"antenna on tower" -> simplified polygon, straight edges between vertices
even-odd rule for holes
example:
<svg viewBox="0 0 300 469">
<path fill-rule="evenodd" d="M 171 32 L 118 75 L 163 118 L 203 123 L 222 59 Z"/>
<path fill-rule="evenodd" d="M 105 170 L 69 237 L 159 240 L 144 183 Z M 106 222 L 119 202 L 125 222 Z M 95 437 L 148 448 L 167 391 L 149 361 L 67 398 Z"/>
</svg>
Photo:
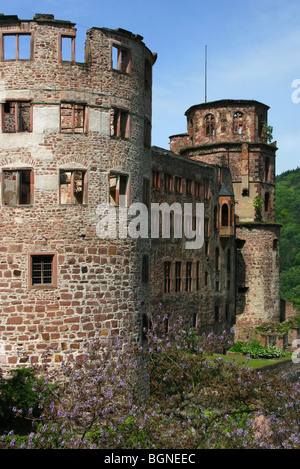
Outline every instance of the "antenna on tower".
<svg viewBox="0 0 300 469">
<path fill-rule="evenodd" d="M 207 44 L 205 47 L 205 104 L 207 101 Z"/>
</svg>

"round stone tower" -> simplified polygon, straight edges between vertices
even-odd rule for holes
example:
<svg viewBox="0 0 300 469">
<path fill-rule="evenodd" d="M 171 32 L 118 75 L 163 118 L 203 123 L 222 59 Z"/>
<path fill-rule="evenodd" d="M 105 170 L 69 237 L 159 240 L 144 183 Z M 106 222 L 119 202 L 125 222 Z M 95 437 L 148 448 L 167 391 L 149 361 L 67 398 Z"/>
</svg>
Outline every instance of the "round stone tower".
<svg viewBox="0 0 300 469">
<path fill-rule="evenodd" d="M 275 220 L 275 164 L 276 142 L 271 143 L 271 134 L 267 119 L 268 106 L 253 100 L 221 100 L 194 105 L 186 111 L 187 123 L 187 133 L 170 137 L 170 149 L 187 157 L 211 164 L 229 168 L 234 192 L 236 223 L 236 325 L 236 338 L 243 338 L 248 334 L 249 328 L 263 322 L 280 320 L 279 263 L 279 247 L 280 227 Z"/>
<path fill-rule="evenodd" d="M 76 62 L 75 52 L 76 30 L 73 22 L 56 20 L 52 15 L 37 14 L 32 20 L 22 20 L 15 16 L 0 16 L 1 106 L 0 150 L 1 183 L 0 308 L 0 367 L 4 370 L 32 361 L 41 363 L 43 352 L 50 350 L 50 366 L 62 360 L 66 352 L 80 355 L 87 341 L 110 334 L 117 335 L 126 330 L 126 337 L 139 340 L 142 334 L 142 317 L 148 312 L 149 285 L 148 274 L 149 240 L 124 236 L 124 222 L 122 226 L 123 237 L 119 236 L 119 217 L 133 202 L 142 202 L 149 199 L 152 83 L 152 68 L 156 57 L 142 42 L 142 37 L 120 29 L 92 28 L 87 32 L 84 63 Z M 106 206 L 111 220 L 117 231 L 105 236 L 98 229 Z"/>
</svg>

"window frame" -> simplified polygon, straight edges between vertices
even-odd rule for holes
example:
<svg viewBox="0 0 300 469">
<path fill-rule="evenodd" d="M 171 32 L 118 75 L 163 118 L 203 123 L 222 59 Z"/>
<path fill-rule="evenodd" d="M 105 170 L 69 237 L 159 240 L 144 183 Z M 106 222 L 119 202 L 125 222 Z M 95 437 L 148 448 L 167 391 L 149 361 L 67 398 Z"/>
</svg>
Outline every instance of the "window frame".
<svg viewBox="0 0 300 469">
<path fill-rule="evenodd" d="M 88 126 L 88 121 L 87 116 L 88 116 L 86 103 L 84 103 L 73 101 L 61 101 L 60 106 L 60 133 L 65 134 L 82 134 L 87 132 Z M 65 130 L 62 126 L 62 114 L 63 106 L 66 105 L 70 105 L 71 107 L 71 126 L 70 130 Z M 82 108 L 82 122 L 83 120 L 82 131 L 77 131 L 75 125 L 75 116 L 76 106 L 81 106 Z"/>
<path fill-rule="evenodd" d="M 33 124 L 33 117 L 32 119 L 33 111 L 33 105 L 31 100 L 21 99 L 6 99 L 2 104 L 2 133 L 21 133 L 32 132 Z M 28 104 L 29 106 L 29 129 L 24 130 L 20 130 L 19 121 L 20 119 L 19 112 L 20 107 L 18 106 L 23 104 Z M 14 126 L 14 131 L 9 131 L 5 130 L 5 114 L 9 114 L 5 112 L 5 106 L 9 103 L 13 103 L 14 105 L 14 112 L 10 112 L 10 114 L 14 114 L 15 119 Z"/>
<path fill-rule="evenodd" d="M 170 293 L 172 290 L 172 261 L 168 260 L 165 260 L 164 262 L 163 281 L 164 281 L 163 286 L 163 292 L 166 294 Z M 168 266 L 168 269 L 165 268 Z M 167 273 L 168 275 L 168 276 L 166 275 Z"/>
<path fill-rule="evenodd" d="M 27 207 L 33 205 L 34 197 L 34 173 L 33 168 L 29 167 L 23 167 L 21 168 L 2 168 L 1 173 L 2 190 L 1 191 L 2 203 L 2 207 Z M 4 180 L 5 182 L 4 173 L 7 172 L 12 172 L 10 173 L 17 172 L 16 185 L 16 194 L 17 204 L 5 204 L 5 191 Z M 30 173 L 29 192 L 30 202 L 25 204 L 20 203 L 20 194 L 21 188 L 20 177 L 20 173 L 24 171 L 29 171 Z"/>
<path fill-rule="evenodd" d="M 86 205 L 87 203 L 88 194 L 87 181 L 87 170 L 85 169 L 71 167 L 73 168 L 59 168 L 59 205 L 64 206 L 79 206 Z M 67 173 L 70 172 L 72 173 L 70 187 L 71 185 L 71 200 L 73 200 L 69 203 L 63 203 L 61 200 L 61 173 L 64 173 L 63 172 Z M 82 203 L 76 203 L 75 201 L 74 190 L 74 173 L 76 173 L 77 172 L 81 172 L 82 174 L 82 181 L 83 185 L 82 196 Z"/>
<path fill-rule="evenodd" d="M 57 253 L 51 252 L 30 252 L 28 255 L 28 287 L 31 289 L 50 289 L 57 288 Z M 33 283 L 33 270 L 32 265 L 33 257 L 52 257 L 51 264 L 51 283 Z"/>
<path fill-rule="evenodd" d="M 130 75 L 132 71 L 132 52 L 130 48 L 123 45 L 121 43 L 113 42 L 111 46 L 111 69 L 116 72 Z M 115 48 L 117 52 L 117 60 L 116 67 L 114 67 L 114 58 L 113 49 Z M 122 59 L 125 54 L 126 58 L 126 62 L 124 66 L 123 63 Z"/>
<path fill-rule="evenodd" d="M 58 40 L 58 58 L 60 62 L 65 63 L 75 63 L 75 58 L 76 60 L 75 53 L 75 44 L 76 32 L 70 33 L 72 32 L 68 33 L 59 33 Z M 71 60 L 63 60 L 63 50 L 62 43 L 64 38 L 71 39 Z"/>
<path fill-rule="evenodd" d="M 130 203 L 130 179 L 128 174 L 112 170 L 108 174 L 109 191 L 108 196 L 108 200 L 109 204 L 110 204 L 117 207 L 129 207 Z M 115 176 L 116 178 L 116 182 L 115 203 L 112 202 L 111 193 L 111 176 Z M 122 177 L 126 178 L 126 186 L 125 193 L 120 193 L 120 181 Z M 125 205 L 120 205 L 120 196 L 125 196 Z"/>
<path fill-rule="evenodd" d="M 131 116 L 129 110 L 115 107 L 111 108 L 111 137 L 120 139 L 125 140 L 130 140 L 131 136 Z M 125 122 L 124 124 L 123 119 Z"/>
<path fill-rule="evenodd" d="M 4 31 L 0 33 L 1 40 L 0 38 L 1 43 L 0 52 L 0 60 L 3 61 L 21 61 L 32 60 L 33 58 L 33 35 L 35 35 L 31 32 L 23 31 L 25 32 L 17 31 Z M 15 36 L 15 58 L 11 59 L 5 59 L 5 53 L 4 46 L 5 36 Z M 20 36 L 29 36 L 30 38 L 30 57 L 25 59 L 20 58 L 20 42 L 19 40 Z"/>
</svg>

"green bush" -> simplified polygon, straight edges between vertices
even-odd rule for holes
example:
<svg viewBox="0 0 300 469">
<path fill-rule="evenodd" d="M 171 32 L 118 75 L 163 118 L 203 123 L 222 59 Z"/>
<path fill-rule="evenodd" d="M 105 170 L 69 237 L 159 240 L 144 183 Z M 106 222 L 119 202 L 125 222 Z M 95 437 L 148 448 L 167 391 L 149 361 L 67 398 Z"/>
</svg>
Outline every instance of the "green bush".
<svg viewBox="0 0 300 469">
<path fill-rule="evenodd" d="M 265 347 L 258 341 L 254 340 L 248 344 L 243 344 L 242 342 L 238 342 L 231 347 L 229 351 L 240 354 L 250 356 L 250 358 L 263 358 L 267 359 L 272 358 L 282 358 L 286 357 L 286 353 L 281 349 L 277 347 Z"/>
</svg>

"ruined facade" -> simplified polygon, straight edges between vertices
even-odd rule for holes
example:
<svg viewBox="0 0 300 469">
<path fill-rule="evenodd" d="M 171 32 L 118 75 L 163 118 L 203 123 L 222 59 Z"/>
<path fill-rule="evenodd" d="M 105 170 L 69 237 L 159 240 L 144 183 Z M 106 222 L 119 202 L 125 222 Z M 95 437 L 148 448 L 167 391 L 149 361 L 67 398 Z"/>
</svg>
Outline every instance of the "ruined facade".
<svg viewBox="0 0 300 469">
<path fill-rule="evenodd" d="M 93 28 L 87 31 L 84 63 L 76 63 L 75 50 L 76 27 L 72 22 L 56 20 L 52 15 L 37 14 L 32 20 L 21 20 L 16 16 L 0 16 L 1 106 L 0 148 L 1 192 L 0 221 L 0 364 L 3 371 L 32 361 L 41 362 L 46 351 L 51 351 L 47 359 L 51 365 L 61 362 L 66 352 L 81 355 L 85 343 L 98 337 L 125 332 L 126 337 L 141 341 L 148 312 L 167 314 L 169 322 L 182 315 L 188 325 L 207 331 L 219 331 L 233 326 L 242 334 L 251 326 L 266 320 L 279 320 L 279 229 L 275 219 L 275 146 L 267 143 L 262 134 L 263 125 L 267 120 L 267 106 L 255 101 L 222 101 L 194 106 L 186 112 L 188 133 L 170 137 L 170 151 L 151 146 L 152 68 L 157 57 L 143 44 L 142 37 L 120 29 Z M 185 237 L 174 238 L 174 228 L 178 222 L 172 213 L 170 237 L 152 239 L 148 236 L 101 237 L 97 230 L 100 206 L 110 204 L 114 209 L 117 226 L 120 221 L 119 214 L 137 202 L 149 207 L 151 203 L 204 203 L 204 242 L 200 249 L 186 249 Z M 253 204 L 256 195 L 264 200 L 261 220 L 256 221 Z"/>
</svg>

